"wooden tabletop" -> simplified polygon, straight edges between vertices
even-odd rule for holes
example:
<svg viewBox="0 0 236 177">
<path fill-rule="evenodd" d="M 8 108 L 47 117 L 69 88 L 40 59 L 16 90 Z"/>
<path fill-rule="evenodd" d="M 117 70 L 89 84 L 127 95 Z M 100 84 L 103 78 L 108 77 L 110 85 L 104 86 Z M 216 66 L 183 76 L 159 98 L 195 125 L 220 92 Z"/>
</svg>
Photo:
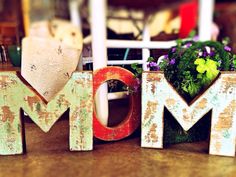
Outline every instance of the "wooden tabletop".
<svg viewBox="0 0 236 177">
<path fill-rule="evenodd" d="M 99 141 L 94 142 L 94 150 L 89 152 L 70 152 L 68 149 L 69 126 L 67 120 L 61 120 L 55 124 L 49 133 L 45 134 L 33 123 L 25 123 L 26 131 L 26 135 L 27 153 L 23 155 L 11 156 L 0 156 L 0 177 L 35 177 L 39 176 L 46 177 L 74 177 L 84 177 L 88 176 L 95 177 L 103 176 L 120 177 L 128 176 L 133 177 L 152 177 L 156 176 L 171 177 L 202 177 L 221 177 L 225 176 L 230 177 L 234 177 L 236 173 L 236 158 L 228 157 L 224 157 L 208 155 L 208 143 L 204 142 L 185 144 L 172 145 L 162 150 L 141 148 L 140 145 L 140 139 L 138 133 L 134 136 L 124 140 L 116 142 L 108 142 L 106 143 Z"/>
</svg>

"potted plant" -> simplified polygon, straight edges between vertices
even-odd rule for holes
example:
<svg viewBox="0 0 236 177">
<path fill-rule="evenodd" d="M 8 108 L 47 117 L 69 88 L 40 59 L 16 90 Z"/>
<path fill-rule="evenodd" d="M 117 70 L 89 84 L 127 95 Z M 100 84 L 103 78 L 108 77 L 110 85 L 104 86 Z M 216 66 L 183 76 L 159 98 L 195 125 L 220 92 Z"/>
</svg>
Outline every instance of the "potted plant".
<svg viewBox="0 0 236 177">
<path fill-rule="evenodd" d="M 236 55 L 231 53 L 231 49 L 228 45 L 228 40 L 224 40 L 223 42 L 209 41 L 201 42 L 194 39 L 184 41 L 180 40 L 177 41 L 177 45 L 171 48 L 166 55 L 163 56 L 158 59 L 151 57 L 148 60 L 148 66 L 151 71 L 163 71 L 166 78 L 169 82 L 184 99 L 189 104 L 195 97 L 203 92 L 217 77 L 220 71 L 234 71 L 236 67 Z M 165 130 L 164 143 L 168 144 L 172 143 L 185 142 L 190 142 L 198 140 L 202 140 L 207 138 L 210 127 L 210 113 L 207 114 L 204 119 L 201 119 L 197 125 L 196 125 L 187 132 L 182 129 L 175 119 L 171 118 L 173 116 L 167 111 L 165 111 L 164 122 L 165 120 L 164 128 Z M 140 75 L 140 68 L 136 65 L 132 65 L 133 69 L 136 71 L 137 75 Z"/>
<path fill-rule="evenodd" d="M 152 57 L 151 56 L 148 60 L 150 70 L 154 71 L 159 70 L 164 71 L 165 77 L 182 96 L 189 103 L 193 98 L 210 85 L 212 81 L 216 78 L 220 71 L 231 71 L 235 70 L 236 66 L 236 55 L 231 53 L 231 49 L 228 45 L 228 40 L 224 40 L 222 43 L 215 41 L 208 41 L 202 42 L 194 40 L 183 41 L 179 40 L 177 42 L 177 46 L 173 47 L 169 50 L 168 54 L 164 56 L 157 60 Z"/>
</svg>

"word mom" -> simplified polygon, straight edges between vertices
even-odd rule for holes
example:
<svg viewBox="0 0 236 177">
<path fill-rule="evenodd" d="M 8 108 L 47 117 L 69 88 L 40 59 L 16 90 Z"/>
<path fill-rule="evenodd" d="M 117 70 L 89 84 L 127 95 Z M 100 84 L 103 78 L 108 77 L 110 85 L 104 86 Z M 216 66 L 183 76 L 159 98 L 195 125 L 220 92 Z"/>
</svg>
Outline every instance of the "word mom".
<svg viewBox="0 0 236 177">
<path fill-rule="evenodd" d="M 112 141 L 122 139 L 130 135 L 136 130 L 140 123 L 140 119 L 142 116 L 142 128 L 141 147 L 162 148 L 163 144 L 164 125 L 163 116 L 164 107 L 166 107 L 186 131 L 194 125 L 208 112 L 212 109 L 212 117 L 209 153 L 217 155 L 235 156 L 236 126 L 236 73 L 228 72 L 222 72 L 216 81 L 201 95 L 190 104 L 187 104 L 171 85 L 166 80 L 163 73 L 159 72 L 144 72 L 142 76 L 142 109 L 140 102 L 140 95 L 137 91 L 130 94 L 130 110 L 123 122 L 115 127 L 107 127 L 102 125 L 98 120 L 94 106 L 94 97 L 100 85 L 109 80 L 113 79 L 121 81 L 131 89 L 137 87 L 138 83 L 133 74 L 127 70 L 119 67 L 106 67 L 93 72 L 74 72 L 70 79 L 64 87 L 52 100 L 47 103 L 31 88 L 30 88 L 16 72 L 0 72 L 0 155 L 22 154 L 23 150 L 22 123 L 21 110 L 27 113 L 30 117 L 44 132 L 48 132 L 55 123 L 64 112 L 69 109 L 69 126 L 70 132 L 69 143 L 71 151 L 85 151 L 92 150 L 93 146 L 93 135 L 101 140 Z"/>
</svg>

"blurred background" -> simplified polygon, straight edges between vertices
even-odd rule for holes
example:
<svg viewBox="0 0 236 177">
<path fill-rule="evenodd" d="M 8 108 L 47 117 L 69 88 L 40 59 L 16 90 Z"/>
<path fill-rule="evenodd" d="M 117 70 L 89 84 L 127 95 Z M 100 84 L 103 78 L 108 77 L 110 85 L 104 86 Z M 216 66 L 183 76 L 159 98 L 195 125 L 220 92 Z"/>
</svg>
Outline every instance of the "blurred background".
<svg viewBox="0 0 236 177">
<path fill-rule="evenodd" d="M 164 41 L 187 37 L 192 30 L 198 31 L 198 18 L 199 2 L 195 0 L 155 0 L 151 1 L 139 0 L 134 1 L 130 0 L 108 0 L 106 4 L 106 21 L 107 39 L 142 40 L 144 27 L 147 25 L 151 41 Z M 0 43 L 4 51 L 8 46 L 15 45 L 20 46 L 22 38 L 30 34 L 30 30 L 35 23 L 45 20 L 60 19 L 67 20 L 77 25 L 80 30 L 83 37 L 83 51 L 82 56 L 85 69 L 91 69 L 92 65 L 87 64 L 92 62 L 91 31 L 91 11 L 88 0 L 0 0 Z M 212 30 L 212 38 L 216 40 L 222 40 L 225 36 L 230 38 L 230 45 L 235 53 L 236 51 L 236 26 L 235 22 L 236 10 L 236 3 L 232 0 L 216 0 L 214 3 L 214 8 Z M 108 48 L 108 56 L 109 60 L 115 60 L 120 59 L 131 60 L 141 58 L 142 53 L 142 49 L 116 49 Z M 150 55 L 156 58 L 166 52 L 164 49 L 152 49 Z M 2 51 L 1 60 L 4 61 L 8 59 L 3 55 L 8 55 L 8 52 Z"/>
</svg>

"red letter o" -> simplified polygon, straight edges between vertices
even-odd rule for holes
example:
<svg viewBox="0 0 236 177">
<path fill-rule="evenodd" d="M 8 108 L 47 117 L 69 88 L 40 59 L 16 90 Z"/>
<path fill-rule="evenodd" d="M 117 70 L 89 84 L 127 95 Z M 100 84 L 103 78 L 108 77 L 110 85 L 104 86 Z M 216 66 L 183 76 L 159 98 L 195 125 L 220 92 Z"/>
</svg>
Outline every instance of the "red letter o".
<svg viewBox="0 0 236 177">
<path fill-rule="evenodd" d="M 101 124 L 97 117 L 95 109 L 94 108 L 93 115 L 93 120 L 94 136 L 99 139 L 107 141 L 119 140 L 124 138 L 130 135 L 137 129 L 140 124 L 140 113 L 141 109 L 140 100 L 140 93 L 134 92 L 135 93 L 131 93 L 130 100 L 130 109 L 125 119 L 118 125 L 114 127 L 107 127 Z M 138 85 L 137 81 L 133 74 L 129 71 L 120 67 L 105 67 L 94 72 L 93 89 L 93 97 L 95 98 L 96 93 L 100 85 L 109 80 L 114 79 L 121 81 L 125 84 L 130 88 L 132 89 L 136 86 Z"/>
</svg>

